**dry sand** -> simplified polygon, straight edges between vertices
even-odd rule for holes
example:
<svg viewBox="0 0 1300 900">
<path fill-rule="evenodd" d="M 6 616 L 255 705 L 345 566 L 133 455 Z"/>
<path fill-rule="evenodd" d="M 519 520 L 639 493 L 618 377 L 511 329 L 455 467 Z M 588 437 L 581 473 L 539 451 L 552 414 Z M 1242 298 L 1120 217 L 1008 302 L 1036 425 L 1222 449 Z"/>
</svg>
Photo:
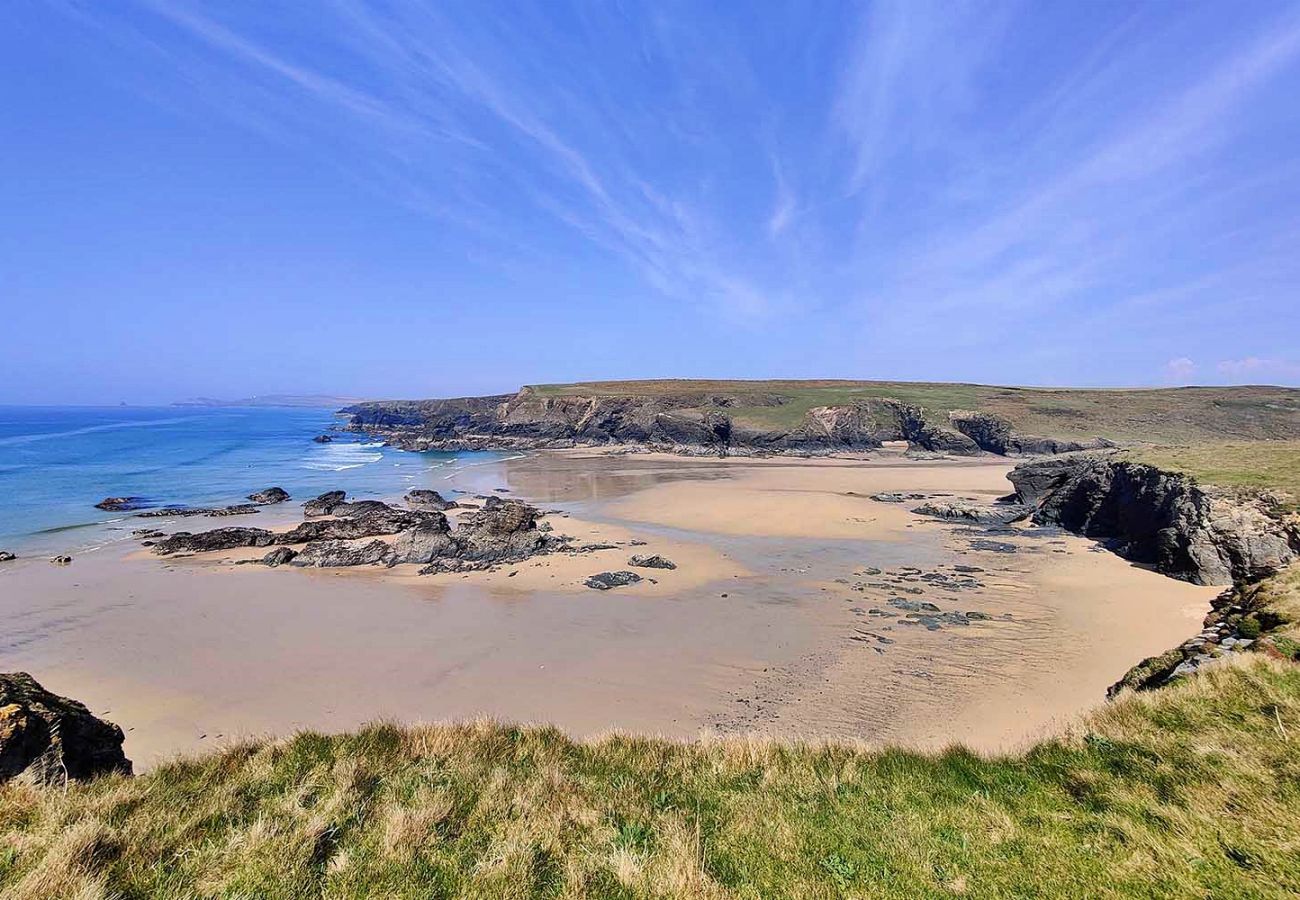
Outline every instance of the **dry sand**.
<svg viewBox="0 0 1300 900">
<path fill-rule="evenodd" d="M 62 568 L 27 560 L 0 568 L 0 613 L 8 625 L 0 647 L 0 670 L 28 670 L 53 690 L 81 699 L 128 730 L 127 753 L 144 768 L 174 753 L 214 746 L 241 736 L 306 728 L 340 731 L 377 718 L 429 721 L 486 714 L 513 720 L 553 722 L 581 737 L 615 728 L 689 738 L 707 730 L 941 746 L 959 740 L 985 752 L 1012 749 L 1094 705 L 1130 665 L 1195 633 L 1216 589 L 1187 585 L 1135 567 L 1078 537 L 1030 532 L 1004 539 L 1021 549 L 1009 555 L 971 549 L 976 534 L 868 498 L 879 491 L 941 492 L 988 501 L 1008 490 L 1006 461 L 917 461 L 887 454 L 864 460 L 698 460 L 656 454 L 543 453 L 475 468 L 434 486 L 486 492 L 500 487 L 557 512 L 548 518 L 558 532 L 621 546 L 592 554 L 547 556 L 484 574 L 416 576 L 412 569 L 311 571 L 233 565 L 232 558 L 164 561 L 145 554 L 104 551 Z M 593 572 L 623 568 L 630 553 L 661 553 L 679 563 L 674 571 L 641 570 L 646 582 L 600 593 L 581 584 Z M 984 613 L 991 619 L 932 631 L 907 623 L 889 596 Z M 953 593 L 900 570 L 905 565 L 953 576 L 953 565 L 977 566 L 979 586 Z"/>
</svg>

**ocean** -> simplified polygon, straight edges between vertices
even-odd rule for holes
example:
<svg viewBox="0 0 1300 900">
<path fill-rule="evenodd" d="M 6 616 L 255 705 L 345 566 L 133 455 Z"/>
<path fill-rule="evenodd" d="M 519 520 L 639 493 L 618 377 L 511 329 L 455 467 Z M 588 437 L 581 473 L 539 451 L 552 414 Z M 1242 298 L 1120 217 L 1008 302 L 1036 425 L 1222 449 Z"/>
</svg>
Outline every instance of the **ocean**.
<svg viewBox="0 0 1300 900">
<path fill-rule="evenodd" d="M 0 407 L 0 548 L 22 553 L 82 553 L 128 537 L 132 528 L 147 526 L 126 514 L 101 512 L 93 505 L 108 496 L 140 496 L 160 505 L 220 506 L 244 502 L 248 494 L 273 485 L 285 488 L 297 503 L 328 490 L 344 489 L 353 497 L 396 498 L 412 487 L 431 487 L 452 495 L 443 483 L 449 473 L 501 457 L 492 453 L 414 453 L 395 450 L 361 436 L 337 433 L 333 443 L 314 443 L 311 438 L 326 431 L 336 421 L 333 410 L 280 408 Z M 201 520 L 196 527 L 216 527 L 223 523 Z"/>
</svg>

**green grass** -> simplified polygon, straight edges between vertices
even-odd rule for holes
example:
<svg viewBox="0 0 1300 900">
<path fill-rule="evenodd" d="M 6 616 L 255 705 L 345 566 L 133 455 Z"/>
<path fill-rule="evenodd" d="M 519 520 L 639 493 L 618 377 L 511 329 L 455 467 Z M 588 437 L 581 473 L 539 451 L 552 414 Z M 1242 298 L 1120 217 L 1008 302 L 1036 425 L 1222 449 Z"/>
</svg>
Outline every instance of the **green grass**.
<svg viewBox="0 0 1300 900">
<path fill-rule="evenodd" d="M 1300 439 L 1300 389 L 1260 386 L 1215 388 L 1135 389 L 1130 390 L 1008 387 L 947 383 L 819 380 L 802 381 L 770 380 L 757 381 L 684 379 L 537 385 L 529 389 L 544 397 L 576 396 L 591 397 L 671 397 L 704 393 L 734 397 L 736 402 L 729 412 L 738 422 L 756 427 L 787 428 L 797 426 L 809 409 L 875 398 L 889 398 L 928 409 L 940 420 L 954 409 L 980 410 L 1006 418 L 1022 433 L 1068 439 L 1086 439 L 1099 436 L 1126 443 L 1188 443 L 1229 440 Z"/>
<path fill-rule="evenodd" d="M 515 728 L 486 723 L 404 729 L 380 724 L 342 737 L 306 733 L 171 764 L 134 779 L 110 777 L 63 791 L 11 784 L 0 789 L 0 884 L 9 898 L 370 897 L 735 897 L 1286 897 L 1300 891 L 1300 666 L 1257 658 L 1151 693 L 1111 703 L 1066 735 L 1014 756 L 986 760 L 959 748 L 937 755 L 739 739 L 685 743 L 622 736 L 578 744 L 550 728 Z"/>
<path fill-rule="evenodd" d="M 1290 496 L 1283 498 L 1282 506 L 1289 511 L 1300 511 L 1300 441 L 1284 441 L 1234 442 L 1188 446 L 1144 448 L 1130 452 L 1130 458 L 1165 469 L 1187 473 L 1206 484 L 1249 491 L 1280 491 Z"/>
</svg>

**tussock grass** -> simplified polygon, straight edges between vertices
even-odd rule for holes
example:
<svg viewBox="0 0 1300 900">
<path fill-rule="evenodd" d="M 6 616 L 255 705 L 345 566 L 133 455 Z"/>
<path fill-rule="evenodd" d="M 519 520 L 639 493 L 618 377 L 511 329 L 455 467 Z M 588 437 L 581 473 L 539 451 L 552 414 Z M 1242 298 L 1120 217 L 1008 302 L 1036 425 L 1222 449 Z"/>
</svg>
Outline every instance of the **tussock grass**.
<svg viewBox="0 0 1300 900">
<path fill-rule="evenodd" d="M 1120 698 L 1060 737 L 1012 757 L 985 759 L 958 747 L 938 755 L 742 738 L 681 743 L 619 735 L 577 744 L 553 728 L 504 726 L 490 722 L 407 728 L 379 724 L 339 737 L 305 732 L 281 741 L 245 743 L 214 754 L 176 762 L 134 779 L 111 777 L 55 791 L 13 784 L 0 788 L 0 882 L 3 898 L 373 897 L 806 898 L 861 897 L 1284 897 L 1300 892 L 1300 666 L 1258 658 L 1216 668 L 1158 692 Z"/>
</svg>

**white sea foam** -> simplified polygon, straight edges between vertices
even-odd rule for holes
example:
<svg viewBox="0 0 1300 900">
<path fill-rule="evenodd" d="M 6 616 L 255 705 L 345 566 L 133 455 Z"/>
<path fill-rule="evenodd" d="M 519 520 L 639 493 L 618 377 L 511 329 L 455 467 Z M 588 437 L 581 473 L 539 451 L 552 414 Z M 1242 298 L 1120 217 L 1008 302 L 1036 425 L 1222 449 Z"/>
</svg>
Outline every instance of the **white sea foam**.
<svg viewBox="0 0 1300 900">
<path fill-rule="evenodd" d="M 326 444 L 309 456 L 303 464 L 304 468 L 320 471 L 343 471 L 360 467 L 382 460 L 383 454 L 377 449 L 382 447 L 383 443 L 363 443 L 361 444 Z"/>
</svg>

